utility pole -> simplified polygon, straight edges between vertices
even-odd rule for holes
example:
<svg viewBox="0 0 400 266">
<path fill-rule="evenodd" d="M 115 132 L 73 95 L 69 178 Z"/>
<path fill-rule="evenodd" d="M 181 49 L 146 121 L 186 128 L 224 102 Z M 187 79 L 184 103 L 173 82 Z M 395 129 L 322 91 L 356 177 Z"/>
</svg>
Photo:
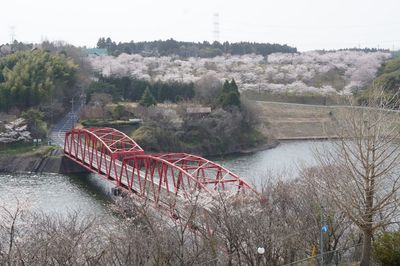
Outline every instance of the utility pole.
<svg viewBox="0 0 400 266">
<path fill-rule="evenodd" d="M 72 96 L 71 103 L 71 112 L 72 124 L 72 128 L 74 128 L 75 121 L 74 108 L 74 99 Z"/>
<path fill-rule="evenodd" d="M 324 213 L 325 211 L 323 206 L 321 204 L 320 209 L 320 220 L 321 224 L 320 231 L 320 246 L 321 262 L 321 266 L 324 266 L 324 259 L 323 255 L 324 243 L 324 233 L 328 232 L 327 231 L 327 227 L 325 224 L 325 217 Z"/>
<path fill-rule="evenodd" d="M 220 34 L 219 27 L 219 13 L 214 13 L 213 16 L 213 26 L 214 30 L 213 28 L 214 41 L 220 42 L 219 41 Z"/>
<path fill-rule="evenodd" d="M 16 37 L 15 36 L 15 26 L 10 26 L 10 44 L 11 52 L 14 52 L 14 42 Z"/>
</svg>

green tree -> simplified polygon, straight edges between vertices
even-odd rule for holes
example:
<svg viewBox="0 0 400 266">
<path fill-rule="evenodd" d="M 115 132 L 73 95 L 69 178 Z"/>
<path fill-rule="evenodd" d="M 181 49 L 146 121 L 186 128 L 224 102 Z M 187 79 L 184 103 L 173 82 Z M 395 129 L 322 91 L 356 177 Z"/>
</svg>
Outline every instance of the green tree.
<svg viewBox="0 0 400 266">
<path fill-rule="evenodd" d="M 231 87 L 229 81 L 227 80 L 226 79 L 223 85 L 222 94 L 227 94 L 231 91 Z"/>
<path fill-rule="evenodd" d="M 106 46 L 106 42 L 104 37 L 103 37 L 99 38 L 99 39 L 97 43 L 97 48 L 105 48 Z"/>
<path fill-rule="evenodd" d="M 237 93 L 233 92 L 229 92 L 228 94 L 224 95 L 222 102 L 222 105 L 224 108 L 234 106 L 240 107 L 240 97 Z"/>
<path fill-rule="evenodd" d="M 47 132 L 47 125 L 44 121 L 44 113 L 36 109 L 32 108 L 24 112 L 23 112 L 21 116 L 26 120 L 30 131 L 32 134 L 32 136 L 36 138 L 36 137 L 41 138 L 45 137 Z"/>
<path fill-rule="evenodd" d="M 234 92 L 238 94 L 239 94 L 239 90 L 237 85 L 234 79 L 232 79 L 229 85 L 230 85 L 230 91 Z"/>
<path fill-rule="evenodd" d="M 139 102 L 140 105 L 143 106 L 148 107 L 156 104 L 157 103 L 154 97 L 151 93 L 149 88 L 147 87 L 144 92 Z"/>
<path fill-rule="evenodd" d="M 8 110 L 13 107 L 24 110 L 41 105 L 39 104 L 48 103 L 52 98 L 61 99 L 66 99 L 66 101 L 75 94 L 74 85 L 76 80 L 75 77 L 78 67 L 73 61 L 62 54 L 52 54 L 48 52 L 39 50 L 33 51 L 22 51 L 0 58 L 0 110 Z"/>
<path fill-rule="evenodd" d="M 230 83 L 228 80 L 225 80 L 221 94 L 219 99 L 221 104 L 223 108 L 228 108 L 232 106 L 240 107 L 241 104 L 240 99 L 240 95 L 237 84 L 236 83 L 234 79 L 232 79 Z"/>
</svg>

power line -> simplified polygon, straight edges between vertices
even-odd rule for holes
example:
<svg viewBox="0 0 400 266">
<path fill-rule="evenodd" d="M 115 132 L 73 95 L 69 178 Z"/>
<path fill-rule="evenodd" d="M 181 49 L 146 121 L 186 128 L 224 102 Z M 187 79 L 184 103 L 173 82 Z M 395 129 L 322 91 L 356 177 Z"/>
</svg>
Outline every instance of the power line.
<svg viewBox="0 0 400 266">
<path fill-rule="evenodd" d="M 214 40 L 215 41 L 219 42 L 220 35 L 219 24 L 219 13 L 214 13 L 213 18 L 213 26 L 214 26 L 213 30 L 213 34 Z"/>
<path fill-rule="evenodd" d="M 10 28 L 10 40 L 11 40 L 10 44 L 13 44 L 16 38 L 14 37 L 16 37 L 15 32 L 15 26 L 11 25 L 13 26 L 8 27 Z"/>
</svg>

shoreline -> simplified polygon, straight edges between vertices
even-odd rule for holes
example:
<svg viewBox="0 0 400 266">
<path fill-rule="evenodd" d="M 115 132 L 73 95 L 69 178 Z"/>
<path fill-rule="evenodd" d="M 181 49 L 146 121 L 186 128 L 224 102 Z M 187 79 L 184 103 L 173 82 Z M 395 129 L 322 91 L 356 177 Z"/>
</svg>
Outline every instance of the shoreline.
<svg viewBox="0 0 400 266">
<path fill-rule="evenodd" d="M 39 154 L 25 153 L 9 155 L 0 155 L 0 173 L 29 173 L 33 174 L 50 173 L 58 173 L 63 174 L 88 172 L 80 166 L 71 160 L 67 159 L 63 154 L 62 148 L 52 150 L 52 151 L 46 154 Z"/>
<path fill-rule="evenodd" d="M 61 148 L 53 151 L 46 155 L 30 154 L 17 154 L 9 156 L 5 155 L 0 155 L 0 173 L 57 173 L 64 174 L 86 172 L 80 166 L 63 156 L 62 150 Z M 312 137 L 297 137 L 273 139 L 256 147 L 238 150 L 239 151 L 217 154 L 203 154 L 199 156 L 207 158 L 219 158 L 227 156 L 243 156 L 266 150 L 273 149 L 279 146 L 281 142 L 304 141 L 326 140 L 337 139 L 337 137 L 314 136 Z"/>
<path fill-rule="evenodd" d="M 266 143 L 257 147 L 245 149 L 240 150 L 240 151 L 228 154 L 225 155 L 229 155 L 232 154 L 232 155 L 236 154 L 241 155 L 245 155 L 254 153 L 265 150 L 272 149 L 276 148 L 280 144 L 280 140 L 276 139 L 272 139 L 274 140 L 269 141 Z"/>
<path fill-rule="evenodd" d="M 322 140 L 332 140 L 339 139 L 339 137 L 337 136 L 312 136 L 310 137 L 293 137 L 279 138 L 276 140 L 281 141 L 305 141 Z"/>
</svg>

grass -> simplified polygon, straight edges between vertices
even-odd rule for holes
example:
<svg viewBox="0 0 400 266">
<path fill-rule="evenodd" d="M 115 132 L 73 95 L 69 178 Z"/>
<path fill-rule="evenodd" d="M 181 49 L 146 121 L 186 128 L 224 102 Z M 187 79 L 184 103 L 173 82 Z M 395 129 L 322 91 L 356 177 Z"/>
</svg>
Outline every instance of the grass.
<svg viewBox="0 0 400 266">
<path fill-rule="evenodd" d="M 80 122 L 83 126 L 88 127 L 110 127 L 127 126 L 136 125 L 140 123 L 141 122 L 136 121 L 118 120 L 108 120 L 96 119 L 93 119 L 89 120 L 84 120 Z"/>
<path fill-rule="evenodd" d="M 298 95 L 291 93 L 273 93 L 265 91 L 252 91 L 248 90 L 243 92 L 243 95 L 250 100 L 261 101 L 281 102 L 290 103 L 308 104 L 317 105 L 335 105 L 340 103 L 344 101 L 344 100 L 337 97 L 331 96 L 327 96 L 316 94 L 310 94 Z"/>
<path fill-rule="evenodd" d="M 0 155 L 27 155 L 42 156 L 46 155 L 56 148 L 57 147 L 45 145 L 37 146 L 35 144 L 31 143 L 24 143 L 20 142 L 22 143 L 4 144 L 5 143 L 0 144 Z"/>
<path fill-rule="evenodd" d="M 140 127 L 140 123 L 136 122 L 132 122 L 124 120 L 102 120 L 98 119 L 100 120 L 84 120 L 77 124 L 77 127 L 111 127 L 116 129 L 130 136 Z"/>
</svg>

